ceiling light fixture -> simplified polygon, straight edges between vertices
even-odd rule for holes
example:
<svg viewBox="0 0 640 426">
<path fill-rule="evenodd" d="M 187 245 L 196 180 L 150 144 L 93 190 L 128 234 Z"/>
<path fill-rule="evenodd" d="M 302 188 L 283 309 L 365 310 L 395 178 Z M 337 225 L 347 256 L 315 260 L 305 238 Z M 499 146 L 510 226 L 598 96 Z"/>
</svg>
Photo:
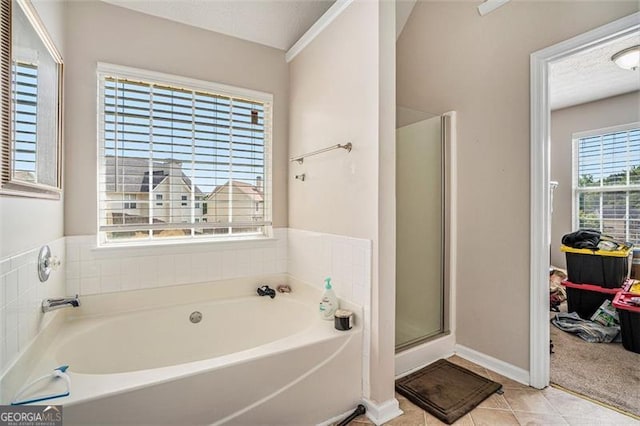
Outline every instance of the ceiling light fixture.
<svg viewBox="0 0 640 426">
<path fill-rule="evenodd" d="M 622 50 L 614 54 L 611 58 L 612 61 L 621 68 L 628 70 L 637 70 L 640 65 L 640 45 L 636 45 Z"/>
<path fill-rule="evenodd" d="M 510 0 L 485 0 L 484 3 L 480 4 L 478 7 L 478 11 L 481 16 L 483 16 L 489 13 L 508 2 Z"/>
</svg>

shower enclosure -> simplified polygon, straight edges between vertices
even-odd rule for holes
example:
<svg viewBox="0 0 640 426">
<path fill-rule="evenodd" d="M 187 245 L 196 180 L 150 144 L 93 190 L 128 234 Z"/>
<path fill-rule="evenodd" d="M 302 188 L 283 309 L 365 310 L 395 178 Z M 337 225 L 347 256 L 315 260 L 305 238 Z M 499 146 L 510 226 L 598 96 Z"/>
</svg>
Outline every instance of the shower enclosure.
<svg viewBox="0 0 640 426">
<path fill-rule="evenodd" d="M 396 149 L 396 350 L 401 351 L 447 332 L 448 326 L 445 303 L 448 296 L 445 275 L 445 231 L 446 227 L 445 206 L 446 197 L 445 190 L 445 146 L 447 122 L 447 117 L 397 107 Z"/>
</svg>

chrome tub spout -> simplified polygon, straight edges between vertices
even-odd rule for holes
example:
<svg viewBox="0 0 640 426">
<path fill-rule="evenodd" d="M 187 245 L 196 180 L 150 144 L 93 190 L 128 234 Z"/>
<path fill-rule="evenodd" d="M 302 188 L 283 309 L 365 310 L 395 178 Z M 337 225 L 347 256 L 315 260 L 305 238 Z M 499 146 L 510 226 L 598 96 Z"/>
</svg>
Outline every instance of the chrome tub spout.
<svg viewBox="0 0 640 426">
<path fill-rule="evenodd" d="M 77 293 L 75 297 L 63 298 L 54 298 L 44 299 L 41 305 L 42 312 L 45 313 L 54 310 L 69 307 L 73 307 L 75 308 L 80 306 L 80 301 Z"/>
</svg>

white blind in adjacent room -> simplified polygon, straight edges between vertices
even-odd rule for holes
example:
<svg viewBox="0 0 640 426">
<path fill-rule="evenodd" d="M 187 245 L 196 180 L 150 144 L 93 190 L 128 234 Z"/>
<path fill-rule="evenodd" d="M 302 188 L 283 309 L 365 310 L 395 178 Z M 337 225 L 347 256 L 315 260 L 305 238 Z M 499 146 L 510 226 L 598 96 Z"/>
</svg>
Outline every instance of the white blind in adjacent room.
<svg viewBox="0 0 640 426">
<path fill-rule="evenodd" d="M 576 223 L 577 227 L 595 229 L 623 241 L 628 241 L 636 244 L 640 243 L 640 122 L 631 125 L 588 134 L 583 134 L 574 139 L 575 146 L 574 153 L 575 157 L 574 178 Z"/>
<path fill-rule="evenodd" d="M 257 93 L 252 99 L 250 90 L 238 89 L 237 96 L 232 93 L 234 88 L 207 83 L 151 73 L 147 77 L 138 70 L 132 73 L 100 69 L 99 74 L 99 227 L 103 242 L 152 240 L 162 238 L 202 238 L 264 235 L 271 223 L 270 186 L 271 104 L 270 95 Z"/>
</svg>

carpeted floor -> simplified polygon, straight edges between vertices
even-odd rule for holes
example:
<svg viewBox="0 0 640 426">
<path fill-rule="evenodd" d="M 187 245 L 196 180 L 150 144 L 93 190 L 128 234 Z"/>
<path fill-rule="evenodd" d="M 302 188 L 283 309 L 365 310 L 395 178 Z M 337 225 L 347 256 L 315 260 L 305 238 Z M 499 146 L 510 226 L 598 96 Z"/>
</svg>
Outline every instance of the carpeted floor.
<svg viewBox="0 0 640 426">
<path fill-rule="evenodd" d="M 589 343 L 572 334 L 564 332 L 550 324 L 550 331 L 555 353 L 551 354 L 550 381 L 565 388 L 599 401 L 640 416 L 640 354 L 625 350 L 620 343 Z"/>
</svg>

